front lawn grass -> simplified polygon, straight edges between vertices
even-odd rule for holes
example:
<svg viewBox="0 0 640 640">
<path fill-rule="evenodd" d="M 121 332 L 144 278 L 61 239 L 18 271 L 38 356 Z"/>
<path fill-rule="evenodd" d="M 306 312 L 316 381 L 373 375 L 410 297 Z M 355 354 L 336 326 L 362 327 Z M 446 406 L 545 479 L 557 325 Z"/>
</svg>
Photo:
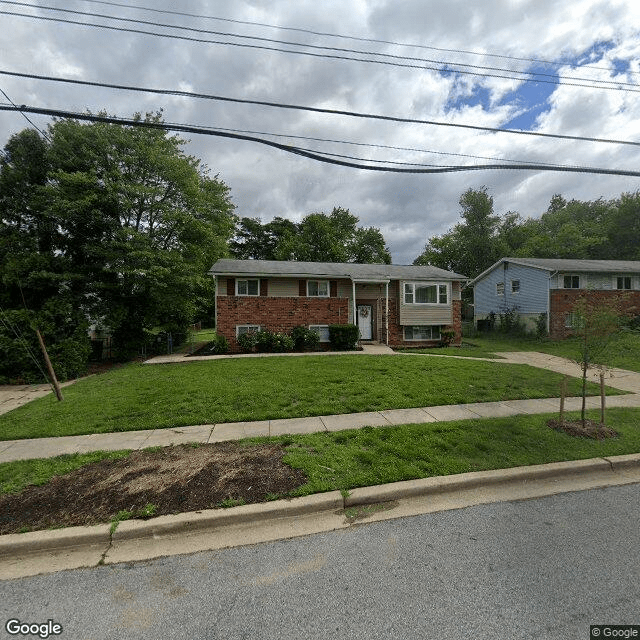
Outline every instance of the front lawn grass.
<svg viewBox="0 0 640 640">
<path fill-rule="evenodd" d="M 431 350 L 435 353 L 456 355 L 493 353 L 499 355 L 500 352 L 517 351 L 537 351 L 574 360 L 580 359 L 579 339 L 573 338 L 557 341 L 552 341 L 548 339 L 537 339 L 533 337 L 510 337 L 498 333 L 488 334 L 483 333 L 475 337 L 464 338 L 464 342 L 476 348 L 472 349 L 467 348 L 459 349 L 453 348 Z M 611 338 L 604 353 L 600 354 L 597 359 L 598 364 L 640 372 L 640 332 L 623 329 Z"/>
<path fill-rule="evenodd" d="M 0 436 L 2 440 L 138 430 L 241 421 L 249 421 L 477 402 L 550 397 L 558 397 L 561 375 L 527 366 L 468 360 L 390 356 L 345 355 L 232 359 L 165 365 L 147 365 L 133 364 L 82 380 L 64 389 L 64 402 L 58 403 L 52 394 L 0 416 Z M 570 395 L 579 395 L 580 381 L 571 378 L 568 386 Z M 597 385 L 589 385 L 589 394 L 599 393 Z M 608 393 L 621 393 L 609 388 Z"/>
</svg>

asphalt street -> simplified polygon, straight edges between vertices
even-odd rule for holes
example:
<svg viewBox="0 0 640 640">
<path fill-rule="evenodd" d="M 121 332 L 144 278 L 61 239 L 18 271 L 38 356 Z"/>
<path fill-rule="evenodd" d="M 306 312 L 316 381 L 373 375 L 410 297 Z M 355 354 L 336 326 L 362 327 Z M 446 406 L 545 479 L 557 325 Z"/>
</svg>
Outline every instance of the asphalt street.
<svg viewBox="0 0 640 640">
<path fill-rule="evenodd" d="M 508 639 L 588 639 L 590 624 L 640 624 L 640 484 L 563 494 L 534 500 L 498 503 L 354 526 L 344 530 L 271 543 L 172 557 L 151 561 L 70 571 L 0 582 L 1 637 L 12 637 L 4 627 L 9 618 L 31 624 L 52 621 L 63 626 L 59 638 L 84 640 L 121 637 L 131 639 L 335 638 Z"/>
</svg>

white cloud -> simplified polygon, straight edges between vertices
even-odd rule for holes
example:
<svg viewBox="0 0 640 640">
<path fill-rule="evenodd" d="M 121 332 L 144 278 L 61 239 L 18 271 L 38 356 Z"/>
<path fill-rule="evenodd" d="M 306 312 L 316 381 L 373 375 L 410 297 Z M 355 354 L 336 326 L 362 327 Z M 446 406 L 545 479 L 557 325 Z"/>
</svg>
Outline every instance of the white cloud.
<svg viewBox="0 0 640 640">
<path fill-rule="evenodd" d="M 521 82 L 472 75 L 446 76 L 434 71 L 301 56 L 267 51 L 112 32 L 5 16 L 0 34 L 0 52 L 4 69 L 131 85 L 179 89 L 235 97 L 496 127 L 532 105 L 518 92 Z M 277 24 L 446 49 L 477 51 L 479 55 L 377 44 L 232 23 L 121 10 L 130 17 L 299 42 L 522 70 L 532 63 L 492 55 L 565 62 L 606 41 L 612 45 L 597 62 L 585 61 L 580 68 L 562 67 L 562 76 L 610 78 L 614 60 L 628 60 L 631 66 L 616 80 L 638 83 L 640 4 L 634 1 L 576 0 L 566 4 L 550 0 L 497 0 L 479 3 L 457 0 L 351 1 L 235 2 L 183 0 L 178 11 Z M 579 199 L 610 198 L 639 187 L 636 179 L 578 174 L 508 171 L 421 175 L 386 174 L 324 165 L 261 145 L 193 135 L 186 152 L 197 156 L 229 184 L 238 215 L 270 219 L 276 215 L 299 219 L 310 212 L 344 206 L 360 217 L 362 225 L 381 227 L 396 262 L 409 263 L 421 252 L 427 237 L 445 232 L 459 219 L 458 199 L 464 190 L 486 185 L 494 197 L 496 213 L 514 210 L 532 217 L 545 211 L 553 193 Z M 394 123 L 228 103 L 70 86 L 0 76 L 0 85 L 16 103 L 76 110 L 105 110 L 122 116 L 163 108 L 166 121 L 433 150 L 433 154 L 298 140 L 300 146 L 369 158 L 442 165 L 487 162 L 443 153 L 622 168 L 638 166 L 638 148 L 482 132 L 458 128 Z M 536 124 L 540 131 L 594 137 L 640 139 L 640 103 L 636 93 L 558 86 Z M 28 124 L 18 113 L 0 112 L 1 143 Z M 456 98 L 474 95 L 480 88 L 488 90 L 489 106 L 456 104 Z M 79 0 L 68 3 L 69 8 L 95 12 L 97 6 Z M 39 125 L 46 126 L 47 118 L 32 116 Z M 99 7 L 102 14 L 114 8 Z M 558 67 L 546 65 L 551 74 Z"/>
</svg>

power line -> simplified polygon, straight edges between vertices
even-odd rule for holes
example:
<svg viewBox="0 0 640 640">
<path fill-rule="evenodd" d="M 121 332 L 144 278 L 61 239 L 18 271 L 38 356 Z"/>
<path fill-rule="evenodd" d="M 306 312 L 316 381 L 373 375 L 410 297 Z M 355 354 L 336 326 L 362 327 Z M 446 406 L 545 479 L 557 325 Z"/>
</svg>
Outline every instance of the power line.
<svg viewBox="0 0 640 640">
<path fill-rule="evenodd" d="M 331 47 L 291 41 L 189 27 L 122 17 L 104 14 L 52 7 L 39 4 L 33 4 L 11 0 L 0 0 L 0 4 L 7 4 L 53 11 L 75 15 L 103 18 L 117 21 L 205 34 L 229 37 L 300 47 L 305 47 L 309 49 L 347 53 L 370 56 L 379 56 L 395 60 L 405 60 L 439 65 L 437 70 L 463 73 L 462 69 L 454 69 L 450 67 L 464 67 L 471 69 L 495 71 L 516 74 L 527 77 L 507 76 L 494 76 L 522 81 L 543 82 L 554 84 L 569 84 L 563 80 L 570 80 L 593 83 L 597 83 L 602 86 L 595 86 L 583 84 L 574 85 L 585 87 L 618 90 L 624 90 L 623 87 L 639 87 L 635 83 L 570 76 L 564 76 L 562 83 L 557 74 L 529 71 L 521 71 L 514 69 L 430 59 L 337 47 Z M 495 77 L 490 74 L 482 74 L 471 71 L 463 71 L 475 75 Z M 304 54 L 305 52 L 287 50 L 286 53 Z M 358 59 L 360 61 L 372 63 L 382 61 Z M 543 76 L 555 80 L 542 80 Z M 432 71 L 434 67 L 424 67 Z M 273 49 L 277 51 L 285 51 L 280 49 Z M 36 18 L 39 16 L 28 16 Z"/>
<path fill-rule="evenodd" d="M 459 49 L 445 48 L 419 44 L 378 39 L 328 32 L 318 31 L 305 28 L 291 27 L 260 22 L 234 19 L 215 16 L 138 6 L 104 0 L 84 0 L 85 2 L 163 14 L 169 14 L 178 16 L 212 20 L 242 25 L 257 26 L 285 31 L 289 31 L 334 38 L 404 47 L 408 47 L 436 51 L 502 59 L 561 67 L 568 63 L 525 57 L 521 57 Z M 610 68 L 593 65 L 583 65 L 583 68 L 610 71 Z M 628 71 L 634 76 L 639 72 Z"/>
<path fill-rule="evenodd" d="M 253 44 L 199 38 L 166 33 L 160 33 L 138 29 L 122 27 L 44 16 L 25 14 L 16 12 L 0 11 L 0 14 L 53 22 L 91 27 L 120 32 L 145 35 L 199 43 L 213 44 L 266 51 L 271 51 L 324 59 L 352 61 L 403 68 L 436 71 L 440 72 L 445 71 L 465 75 L 470 75 L 480 77 L 525 81 L 528 79 L 505 75 L 484 73 L 455 69 L 443 69 L 443 64 L 437 66 L 410 64 L 381 60 L 353 57 L 335 54 L 325 54 Z M 590 82 L 607 82 L 615 86 L 597 86 L 576 82 L 563 82 L 550 80 L 538 79 L 531 81 L 558 86 L 570 86 L 597 89 L 632 92 L 640 92 L 640 88 L 634 89 L 625 87 L 615 81 L 608 81 L 590 80 Z"/>
<path fill-rule="evenodd" d="M 463 157 L 475 159 L 488 160 L 496 160 L 501 162 L 505 162 L 525 164 L 530 164 L 530 161 L 517 160 L 513 159 L 482 156 L 470 154 L 465 154 L 407 147 L 358 142 L 315 137 L 285 134 L 228 128 L 216 127 L 216 130 L 255 135 L 276 137 L 280 138 L 295 139 L 359 146 L 363 147 L 395 150 L 447 156 Z M 536 164 L 543 164 L 551 166 L 557 166 L 552 163 L 539 162 Z M 379 161 L 369 160 L 373 162 Z"/>
<path fill-rule="evenodd" d="M 417 119 L 324 108 L 256 100 L 233 98 L 223 96 L 170 89 L 158 89 L 108 83 L 104 83 L 9 71 L 0 69 L 0 75 L 42 80 L 79 85 L 174 96 L 189 97 L 218 101 L 303 111 L 392 122 L 450 127 L 497 133 L 504 133 L 556 139 L 640 146 L 640 142 L 580 136 L 576 136 L 510 129 L 467 124 L 445 122 L 422 119 Z"/>
<path fill-rule="evenodd" d="M 24 113 L 20 109 L 7 94 L 4 90 L 0 88 L 0 91 L 11 104 L 16 107 L 16 108 L 26 120 L 30 124 L 46 139 L 50 141 L 48 135 L 44 132 Z"/>
<path fill-rule="evenodd" d="M 431 174 L 485 170 L 526 170 L 583 173 L 640 177 L 640 171 L 583 167 L 574 167 L 557 165 L 553 166 L 533 163 L 520 165 L 514 164 L 463 165 L 432 168 L 401 168 L 372 166 L 339 159 L 329 158 L 326 154 L 309 151 L 299 147 L 282 144 L 261 138 L 191 125 L 153 122 L 132 119 L 73 112 L 21 105 L 20 110 L 60 118 L 70 118 L 79 120 L 148 128 L 166 131 L 176 131 L 249 141 L 254 142 L 329 164 L 367 170 L 396 173 Z M 17 108 L 11 105 L 0 105 L 0 111 L 17 111 Z"/>
</svg>

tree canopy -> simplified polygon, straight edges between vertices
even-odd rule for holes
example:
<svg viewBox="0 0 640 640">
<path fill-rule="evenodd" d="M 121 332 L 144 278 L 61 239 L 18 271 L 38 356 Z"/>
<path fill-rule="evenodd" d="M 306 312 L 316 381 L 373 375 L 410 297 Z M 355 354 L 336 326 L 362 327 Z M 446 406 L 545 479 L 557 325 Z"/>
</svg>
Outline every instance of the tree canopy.
<svg viewBox="0 0 640 640">
<path fill-rule="evenodd" d="M 458 272 L 471 278 L 475 277 L 502 257 L 640 260 L 640 191 L 622 194 L 619 198 L 608 200 L 599 199 L 594 201 L 566 200 L 559 194 L 552 196 L 548 209 L 538 218 L 522 218 L 517 212 L 508 212 L 502 216 L 493 213 L 493 200 L 483 186 L 480 190 L 469 189 L 460 198 L 462 220 L 446 233 L 428 239 L 422 254 L 415 259 L 414 264 L 429 264 Z"/>
<path fill-rule="evenodd" d="M 124 354 L 140 347 L 146 330 L 159 326 L 177 332 L 192 322 L 199 307 L 210 303 L 213 285 L 206 272 L 214 261 L 224 255 L 235 221 L 228 187 L 217 177 L 210 177 L 198 159 L 183 153 L 184 141 L 162 129 L 117 125 L 98 122 L 87 124 L 65 119 L 50 124 L 46 139 L 29 128 L 11 137 L 0 162 L 0 267 L 3 285 L 0 300 L 4 310 L 26 309 L 37 323 L 47 306 L 59 311 L 66 305 L 70 306 L 62 324 L 85 333 L 87 322 L 98 322 L 110 329 Z M 161 125 L 161 114 L 137 115 L 135 119 Z"/>
<path fill-rule="evenodd" d="M 391 264 L 391 257 L 380 230 L 374 227 L 363 228 L 358 226 L 359 219 L 347 209 L 335 207 L 329 216 L 324 213 L 314 213 L 307 215 L 299 224 L 279 217 L 265 224 L 254 218 L 243 218 L 239 221 L 234 239 L 230 243 L 230 250 L 235 257 L 241 259 L 288 260 L 318 262 L 333 262 L 374 263 Z"/>
</svg>

